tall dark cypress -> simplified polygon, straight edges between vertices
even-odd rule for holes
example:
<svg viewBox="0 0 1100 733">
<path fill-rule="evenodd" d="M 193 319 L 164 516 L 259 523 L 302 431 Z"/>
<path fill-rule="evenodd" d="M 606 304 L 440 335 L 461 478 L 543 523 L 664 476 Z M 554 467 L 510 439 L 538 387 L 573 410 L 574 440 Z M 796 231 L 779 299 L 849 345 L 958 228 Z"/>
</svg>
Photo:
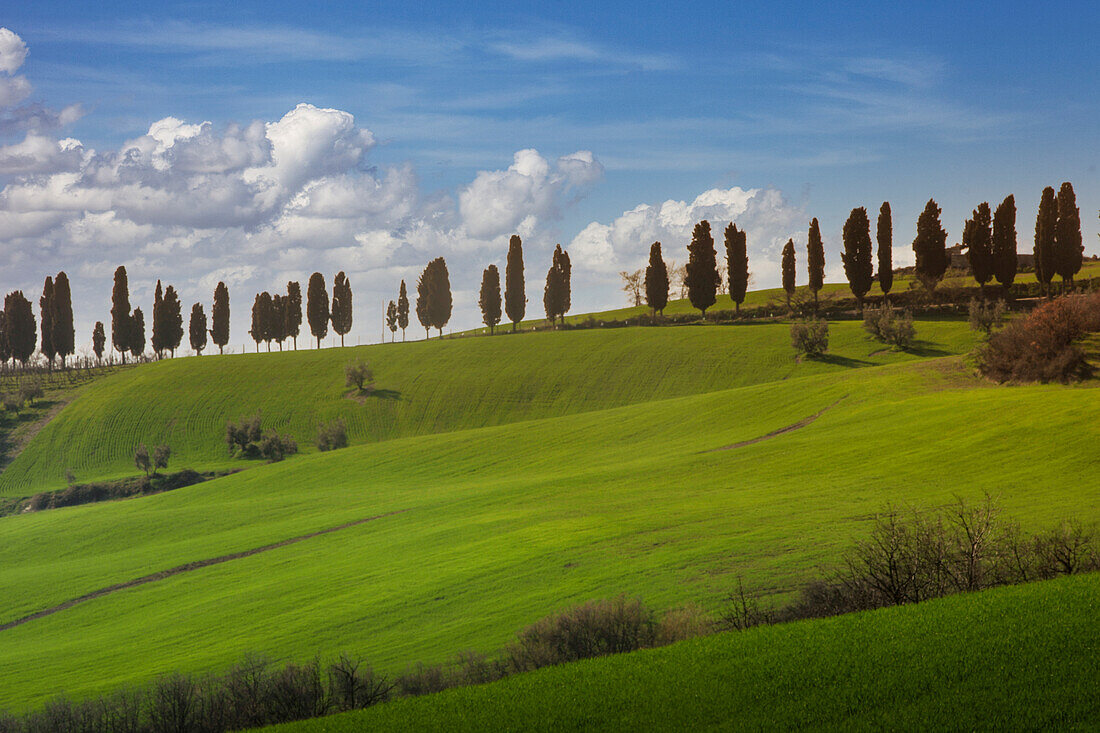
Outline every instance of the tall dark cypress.
<svg viewBox="0 0 1100 733">
<path fill-rule="evenodd" d="M 865 207 L 857 207 L 852 210 L 844 226 L 842 234 L 843 244 L 842 260 L 846 277 L 849 283 L 851 291 L 857 300 L 858 307 L 862 310 L 864 297 L 873 283 L 872 248 L 870 236 L 870 223 Z"/>
<path fill-rule="evenodd" d="M 219 354 L 224 353 L 224 347 L 229 343 L 230 327 L 230 306 L 228 289 L 224 282 L 219 282 L 215 289 L 211 314 L 211 327 L 210 331 L 211 339 L 219 348 Z"/>
<path fill-rule="evenodd" d="M 400 283 L 397 305 L 398 327 L 402 330 L 403 342 L 405 339 L 405 331 L 409 324 L 409 303 L 405 281 L 403 278 Z"/>
<path fill-rule="evenodd" d="M 426 339 L 430 339 L 430 330 L 432 323 L 432 302 L 434 285 L 433 280 L 434 273 L 433 268 L 434 259 L 422 271 L 417 282 L 417 293 L 415 305 L 415 309 L 418 320 L 425 329 L 426 333 Z"/>
<path fill-rule="evenodd" d="M 490 264 L 483 273 L 479 296 L 479 307 L 482 313 L 483 323 L 490 328 L 491 336 L 494 332 L 495 326 L 500 322 L 501 314 L 501 297 L 499 272 L 495 264 Z"/>
<path fill-rule="evenodd" d="M 715 303 L 717 290 L 720 278 L 717 268 L 715 246 L 709 222 L 705 220 L 696 224 L 688 248 L 689 255 L 687 265 L 686 280 L 689 300 L 695 308 L 699 309 L 705 318 L 705 310 Z"/>
<path fill-rule="evenodd" d="M 104 325 L 101 321 L 97 321 L 94 326 L 92 337 L 92 348 L 97 360 L 97 364 L 101 362 L 105 350 L 106 340 Z"/>
<path fill-rule="evenodd" d="M 54 346 L 61 360 L 62 369 L 66 367 L 65 358 L 75 353 L 75 332 L 70 283 L 65 271 L 60 271 L 54 279 L 53 336 Z"/>
<path fill-rule="evenodd" d="M 182 306 L 177 292 L 173 286 L 169 285 L 165 291 L 162 307 L 163 311 L 162 315 L 163 321 L 164 343 L 162 347 L 168 349 L 173 358 L 176 349 L 180 346 L 184 333 L 182 311 Z"/>
<path fill-rule="evenodd" d="M 270 321 L 272 313 L 272 302 L 270 293 L 265 291 L 255 296 L 251 314 L 251 327 L 249 332 L 255 343 L 257 352 L 259 352 L 259 344 L 263 341 L 268 342 L 268 351 L 270 351 L 271 326 Z"/>
<path fill-rule="evenodd" d="M 6 366 L 7 361 L 12 358 L 9 340 L 9 331 L 7 321 L 6 314 L 2 308 L 0 308 L 0 366 Z"/>
<path fill-rule="evenodd" d="M 512 331 L 515 332 L 517 323 L 523 320 L 525 315 L 526 303 L 522 241 L 518 235 L 511 235 L 509 243 L 509 249 L 507 255 L 505 279 L 505 312 L 512 324 Z"/>
<path fill-rule="evenodd" d="M 1036 276 L 1042 291 L 1047 295 L 1050 291 L 1050 283 L 1056 271 L 1054 246 L 1056 234 L 1057 218 L 1057 206 L 1054 189 L 1047 186 L 1042 193 L 1036 220 L 1034 243 L 1034 255 Z"/>
<path fill-rule="evenodd" d="M 278 345 L 281 352 L 283 349 L 283 343 L 287 337 L 287 297 L 277 293 L 272 296 L 271 316 L 269 326 L 269 332 L 270 336 Z"/>
<path fill-rule="evenodd" d="M 564 319 L 564 314 L 568 308 L 569 298 L 568 292 L 570 273 L 570 265 L 567 253 L 558 244 L 553 254 L 551 266 L 548 271 L 544 291 L 544 308 L 547 319 L 552 323 L 559 318 Z"/>
<path fill-rule="evenodd" d="M 994 213 L 992 227 L 994 270 L 996 278 L 1004 290 L 1007 297 L 1009 293 L 1018 269 L 1017 236 L 1015 225 L 1016 219 L 1016 209 L 1014 196 L 1010 194 L 1003 200 Z"/>
<path fill-rule="evenodd" d="M 145 351 L 146 343 L 146 339 L 145 320 L 144 315 L 140 308 L 135 308 L 131 315 L 131 332 L 129 349 L 132 355 L 136 358 L 140 358 Z"/>
<path fill-rule="evenodd" d="M 167 348 L 166 322 L 162 282 L 158 279 L 155 289 L 154 301 L 152 311 L 151 337 L 150 342 L 153 351 L 157 359 L 163 358 L 163 353 Z"/>
<path fill-rule="evenodd" d="M 662 313 L 667 304 L 669 295 L 669 280 L 667 266 L 663 259 L 661 249 L 661 243 L 657 241 L 651 244 L 648 263 L 645 271 L 644 286 L 647 305 L 651 308 L 654 314 Z"/>
<path fill-rule="evenodd" d="M 205 313 L 201 304 L 195 302 L 191 310 L 189 322 L 189 341 L 191 347 L 200 357 L 207 344 L 207 321 Z"/>
<path fill-rule="evenodd" d="M 385 318 L 386 326 L 391 332 L 391 343 L 393 343 L 398 326 L 397 319 L 398 321 L 397 307 L 396 303 L 391 300 L 387 305 Z"/>
<path fill-rule="evenodd" d="M 1068 283 L 1071 291 L 1074 287 L 1074 277 L 1081 269 L 1083 262 L 1083 244 L 1080 217 L 1072 184 L 1068 182 L 1063 182 L 1056 197 L 1057 219 L 1055 229 L 1055 270 L 1062 279 L 1063 291 Z"/>
<path fill-rule="evenodd" d="M 126 354 L 130 351 L 131 339 L 131 314 L 128 287 L 128 280 L 125 266 L 119 266 L 114 273 L 111 314 L 112 339 L 112 346 L 121 353 L 123 364 L 126 360 Z"/>
<path fill-rule="evenodd" d="M 287 337 L 293 339 L 294 350 L 297 351 L 297 338 L 300 333 L 300 329 L 302 322 L 302 298 L 300 284 L 296 281 L 290 281 L 287 285 L 286 308 L 286 323 L 285 328 Z"/>
<path fill-rule="evenodd" d="M 442 328 L 448 323 L 452 313 L 453 304 L 448 271 L 444 258 L 440 257 L 433 260 L 434 267 L 433 278 L 433 297 L 431 306 L 432 312 L 432 325 L 438 329 L 440 338 L 442 338 Z"/>
<path fill-rule="evenodd" d="M 20 290 L 6 294 L 4 305 L 6 344 L 12 358 L 19 361 L 25 368 L 27 362 L 34 353 L 37 340 L 36 323 L 31 303 Z"/>
<path fill-rule="evenodd" d="M 947 266 L 946 243 L 947 234 L 939 219 L 941 210 L 934 200 L 930 199 L 918 218 L 916 236 L 912 244 L 912 248 L 915 254 L 915 269 L 917 277 L 928 291 L 932 292 L 945 273 Z"/>
<path fill-rule="evenodd" d="M 892 288 L 893 277 L 892 254 L 892 214 L 889 202 L 883 202 L 878 216 L 876 232 L 878 268 L 877 279 L 886 301 L 889 293 Z"/>
<path fill-rule="evenodd" d="M 564 325 L 564 320 L 565 314 L 571 309 L 571 262 L 567 250 L 561 249 L 561 251 L 555 253 L 555 265 L 559 270 L 561 274 L 561 286 L 558 315 L 560 320 Z"/>
<path fill-rule="evenodd" d="M 724 238 L 728 276 L 728 291 L 738 313 L 746 295 L 749 279 L 747 246 L 747 233 L 743 230 L 739 230 L 735 224 L 731 222 L 725 229 Z"/>
<path fill-rule="evenodd" d="M 972 213 L 972 218 L 966 221 L 963 232 L 963 245 L 967 252 L 967 256 L 973 276 L 980 286 L 984 295 L 985 285 L 993 276 L 994 266 L 992 232 L 992 217 L 989 204 L 983 201 Z"/>
<path fill-rule="evenodd" d="M 782 285 L 786 295 L 787 307 L 790 308 L 790 300 L 795 291 L 796 275 L 795 249 L 793 239 L 789 239 L 783 248 L 781 257 Z"/>
<path fill-rule="evenodd" d="M 813 217 L 809 226 L 807 244 L 807 262 L 809 282 L 809 287 L 814 297 L 814 313 L 818 312 L 818 293 L 822 289 L 824 281 L 825 257 L 824 249 L 818 220 Z"/>
<path fill-rule="evenodd" d="M 340 271 L 334 280 L 330 316 L 334 332 L 340 336 L 341 346 L 344 347 L 344 337 L 350 331 L 353 319 L 352 312 L 352 294 L 350 282 L 343 271 Z"/>
<path fill-rule="evenodd" d="M 42 293 L 39 301 L 40 311 L 41 352 L 48 360 L 49 369 L 52 370 L 57 351 L 54 342 L 53 318 L 54 314 L 54 285 L 52 277 L 47 276 L 44 282 Z"/>
<path fill-rule="evenodd" d="M 315 272 L 310 277 L 307 287 L 307 318 L 312 334 L 317 339 L 317 347 L 319 350 L 321 341 L 327 334 L 329 321 L 329 302 L 324 277 L 321 273 Z"/>
</svg>

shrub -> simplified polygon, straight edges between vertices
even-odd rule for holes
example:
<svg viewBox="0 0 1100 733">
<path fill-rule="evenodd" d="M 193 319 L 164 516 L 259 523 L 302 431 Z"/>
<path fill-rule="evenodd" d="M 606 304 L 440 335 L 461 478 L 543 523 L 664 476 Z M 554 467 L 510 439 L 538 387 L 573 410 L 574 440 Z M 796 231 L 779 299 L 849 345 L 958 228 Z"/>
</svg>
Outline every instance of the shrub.
<svg viewBox="0 0 1100 733">
<path fill-rule="evenodd" d="M 377 673 L 368 665 L 363 664 L 360 660 L 342 654 L 329 668 L 329 686 L 334 703 L 337 708 L 344 711 L 364 708 L 388 700 L 394 687 L 385 676 Z"/>
<path fill-rule="evenodd" d="M 346 386 L 355 386 L 360 393 L 373 391 L 373 374 L 367 363 L 360 359 L 347 363 L 345 368 Z"/>
<path fill-rule="evenodd" d="M 878 308 L 865 308 L 864 325 L 865 330 L 879 340 L 903 350 L 911 346 L 915 338 L 915 330 L 912 313 L 908 310 L 903 311 L 900 315 L 888 304 Z"/>
<path fill-rule="evenodd" d="M 282 461 L 287 455 L 297 454 L 298 447 L 295 441 L 288 436 L 280 435 L 273 430 L 269 430 L 264 432 L 258 445 L 260 455 L 272 462 Z"/>
<path fill-rule="evenodd" d="M 261 417 L 258 413 L 251 418 L 242 418 L 238 423 L 228 422 L 226 426 L 225 440 L 231 455 L 235 453 L 248 454 L 251 445 L 259 442 L 262 436 Z"/>
<path fill-rule="evenodd" d="M 440 665 L 426 665 L 419 663 L 408 670 L 396 680 L 396 688 L 401 696 L 416 696 L 436 693 L 455 686 L 452 676 Z"/>
<path fill-rule="evenodd" d="M 0 399 L 2 399 L 4 410 L 8 412 L 17 413 L 23 408 L 23 402 L 19 395 L 14 393 L 4 393 Z"/>
<path fill-rule="evenodd" d="M 33 405 L 35 401 L 44 397 L 44 391 L 41 385 L 38 381 L 30 381 L 22 384 L 20 388 L 20 396 L 23 402 L 27 404 Z"/>
<path fill-rule="evenodd" d="M 318 449 L 322 451 L 328 451 L 347 447 L 348 443 L 346 425 L 343 420 L 337 419 L 319 426 L 316 444 Z"/>
<path fill-rule="evenodd" d="M 670 644 L 680 641 L 705 635 L 711 632 L 714 625 L 712 620 L 707 612 L 699 606 L 694 604 L 689 604 L 671 609 L 663 614 L 657 626 L 654 645 L 659 646 Z"/>
<path fill-rule="evenodd" d="M 987 344 L 978 351 L 978 365 L 984 375 L 997 381 L 1039 382 L 1065 382 L 1088 377 L 1092 371 L 1083 352 L 1072 343 L 1088 332 L 1100 330 L 1100 295 L 1095 294 L 1088 296 L 1064 296 L 1041 305 L 1025 318 L 1013 321 L 999 332 L 992 335 Z"/>
<path fill-rule="evenodd" d="M 167 468 L 171 452 L 170 446 L 163 444 L 154 448 L 152 459 L 153 471 L 154 476 L 157 470 Z"/>
<path fill-rule="evenodd" d="M 148 477 L 152 470 L 152 463 L 149 452 L 144 443 L 135 450 L 134 461 L 136 467 L 144 472 Z"/>
<path fill-rule="evenodd" d="M 988 335 L 995 329 L 1003 325 L 1006 307 L 1004 300 L 990 301 L 975 299 L 970 300 L 968 312 L 968 319 L 971 330 L 983 332 Z"/>
<path fill-rule="evenodd" d="M 828 350 L 828 324 L 825 320 L 813 319 L 793 321 L 791 328 L 791 336 L 792 346 L 798 355 L 804 355 L 810 357 L 820 356 Z"/>
</svg>

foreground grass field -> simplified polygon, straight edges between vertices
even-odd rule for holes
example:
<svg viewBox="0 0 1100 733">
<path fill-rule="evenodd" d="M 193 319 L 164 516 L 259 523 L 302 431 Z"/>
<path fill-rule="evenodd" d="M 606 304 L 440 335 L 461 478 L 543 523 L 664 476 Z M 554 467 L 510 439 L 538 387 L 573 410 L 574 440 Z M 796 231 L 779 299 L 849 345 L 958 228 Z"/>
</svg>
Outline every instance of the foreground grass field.
<svg viewBox="0 0 1100 733">
<path fill-rule="evenodd" d="M 1100 575 L 1095 574 L 951 597 L 922 604 L 726 634 L 680 643 L 670 647 L 549 668 L 490 684 L 393 702 L 362 711 L 270 728 L 281 733 L 337 733 L 370 730 L 717 730 L 744 729 L 885 730 L 1094 730 L 1100 726 L 1100 642 L 1094 631 L 1100 615 Z"/>
<path fill-rule="evenodd" d="M 714 609 L 741 576 L 747 585 L 781 596 L 833 561 L 886 502 L 936 504 L 989 491 L 1030 530 L 1067 516 L 1100 517 L 1100 486 L 1090 477 L 1095 464 L 1095 433 L 1081 428 L 1100 419 L 1092 387 L 993 388 L 973 378 L 958 357 L 913 361 L 855 370 L 827 362 L 788 379 L 589 412 L 363 444 L 332 453 L 308 455 L 158 496 L 0 519 L 0 625 L 116 583 L 203 559 L 246 551 L 369 517 L 373 521 L 95 598 L 0 632 L 0 707 L 32 707 L 61 690 L 80 697 L 175 671 L 223 669 L 249 651 L 289 660 L 353 650 L 391 673 L 414 661 L 437 662 L 463 649 L 494 650 L 517 629 L 563 605 L 625 592 L 662 609 L 693 600 Z M 555 338 L 614 336 L 619 331 L 547 334 Z M 752 329 L 695 329 L 735 337 Z M 680 353 L 684 364 L 695 364 L 693 352 Z M 691 330 L 659 329 L 673 338 Z M 794 424 L 802 427 L 753 442 Z M 653 330 L 631 329 L 643 339 Z"/>
<path fill-rule="evenodd" d="M 265 426 L 290 434 L 306 452 L 311 451 L 319 424 L 337 418 L 345 420 L 353 444 L 451 431 L 596 410 L 789 378 L 966 352 L 975 341 L 964 323 L 927 320 L 918 324 L 919 345 L 911 353 L 895 352 L 868 338 L 856 321 L 833 324 L 830 357 L 798 364 L 792 356 L 787 325 L 773 324 L 545 333 L 296 352 L 175 359 L 127 370 L 89 384 L 63 412 L 51 421 L 0 475 L 0 496 L 22 496 L 65 486 L 67 471 L 80 483 L 133 475 L 133 452 L 139 443 L 171 445 L 173 469 L 215 470 L 251 464 L 229 458 L 224 441 L 225 422 L 261 412 Z M 348 399 L 343 367 L 355 357 L 367 360 L 375 371 L 378 393 L 363 400 Z"/>
</svg>

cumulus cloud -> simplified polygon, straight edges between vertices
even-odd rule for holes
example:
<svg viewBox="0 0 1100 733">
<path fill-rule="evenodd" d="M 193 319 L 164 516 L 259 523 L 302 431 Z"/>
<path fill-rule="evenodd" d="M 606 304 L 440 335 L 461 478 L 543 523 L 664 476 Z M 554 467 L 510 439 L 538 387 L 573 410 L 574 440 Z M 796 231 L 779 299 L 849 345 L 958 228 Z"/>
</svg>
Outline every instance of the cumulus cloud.
<svg viewBox="0 0 1100 733">
<path fill-rule="evenodd" d="M 58 112 L 36 103 L 21 104 L 32 94 L 33 87 L 24 76 L 14 75 L 22 66 L 28 53 L 27 46 L 19 36 L 8 28 L 0 27 L 0 95 L 0 136 L 6 136 L 23 131 L 45 131 L 70 124 L 83 116 L 83 107 L 78 104 L 71 105 Z"/>
<path fill-rule="evenodd" d="M 23 64 L 28 52 L 26 44 L 16 33 L 5 27 L 0 27 L 0 71 L 10 75 L 15 73 Z"/>
</svg>

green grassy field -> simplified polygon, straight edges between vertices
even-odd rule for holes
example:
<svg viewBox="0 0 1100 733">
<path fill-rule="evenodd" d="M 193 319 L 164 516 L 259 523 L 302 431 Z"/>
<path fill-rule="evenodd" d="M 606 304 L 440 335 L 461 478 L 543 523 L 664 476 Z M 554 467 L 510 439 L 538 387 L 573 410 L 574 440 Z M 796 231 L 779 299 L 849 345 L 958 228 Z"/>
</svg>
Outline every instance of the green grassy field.
<svg viewBox="0 0 1100 733">
<path fill-rule="evenodd" d="M 549 668 L 486 685 L 393 702 L 362 711 L 269 728 L 282 733 L 335 733 L 371 730 L 749 730 L 1095 730 L 1100 724 L 1100 667 L 1096 663 L 1100 650 L 1095 630 L 1100 614 L 1100 575 L 1095 574 L 951 597 L 922 604 L 726 634 L 684 642 L 669 647 Z"/>
<path fill-rule="evenodd" d="M 714 608 L 741 575 L 747 584 L 782 597 L 867 530 L 869 517 L 889 501 L 934 504 L 991 491 L 1026 528 L 1040 528 L 1068 515 L 1100 517 L 1100 486 L 1089 478 L 1095 459 L 1095 434 L 1080 427 L 1096 423 L 1100 410 L 1092 386 L 996 388 L 974 379 L 959 357 L 925 358 L 886 352 L 848 324 L 836 324 L 832 358 L 795 366 L 784 327 L 702 327 L 575 332 L 425 344 L 363 352 L 407 359 L 401 389 L 424 421 L 387 423 L 393 432 L 342 451 L 304 455 L 159 496 L 0 518 L 0 625 L 106 586 L 193 561 L 247 550 L 387 512 L 401 512 L 343 530 L 114 593 L 0 632 L 0 707 L 32 707 L 61 690 L 78 697 L 149 679 L 168 671 L 220 670 L 250 651 L 288 660 L 354 650 L 391 673 L 414 661 L 438 662 L 464 649 L 495 650 L 517 629 L 564 605 L 625 592 L 662 609 L 693 600 Z M 453 387 L 461 348 L 517 350 L 511 374 L 523 374 L 521 346 L 530 341 L 537 378 L 522 388 L 540 395 L 533 406 L 514 399 L 491 402 Z M 211 358 L 142 367 L 91 386 L 58 419 L 77 441 L 80 421 L 96 430 L 128 421 L 65 414 L 126 380 L 204 416 L 183 422 L 203 426 L 235 389 L 191 403 L 176 391 L 178 370 Z M 329 406 L 362 408 L 343 397 L 338 373 L 349 351 L 282 356 L 303 383 L 317 379 Z M 962 323 L 917 324 L 929 354 L 961 350 L 971 339 Z M 711 450 L 768 434 L 825 410 L 807 426 L 735 450 Z M 140 422 L 153 409 L 131 400 L 121 408 L 104 395 L 100 405 Z M 224 361 L 240 381 L 259 357 Z M 492 373 L 480 383 L 516 396 L 518 388 Z M 663 359 L 627 345 L 664 340 Z M 286 410 L 288 425 L 319 405 Z M 674 375 L 697 375 L 704 386 L 684 387 Z M 202 426 L 191 449 L 201 458 L 207 439 Z M 288 393 L 255 388 L 255 394 L 288 401 Z M 365 418 L 355 429 L 360 439 L 372 424 Z M 96 457 L 104 471 L 120 463 Z M 209 439 L 212 461 L 221 446 Z"/>
</svg>

